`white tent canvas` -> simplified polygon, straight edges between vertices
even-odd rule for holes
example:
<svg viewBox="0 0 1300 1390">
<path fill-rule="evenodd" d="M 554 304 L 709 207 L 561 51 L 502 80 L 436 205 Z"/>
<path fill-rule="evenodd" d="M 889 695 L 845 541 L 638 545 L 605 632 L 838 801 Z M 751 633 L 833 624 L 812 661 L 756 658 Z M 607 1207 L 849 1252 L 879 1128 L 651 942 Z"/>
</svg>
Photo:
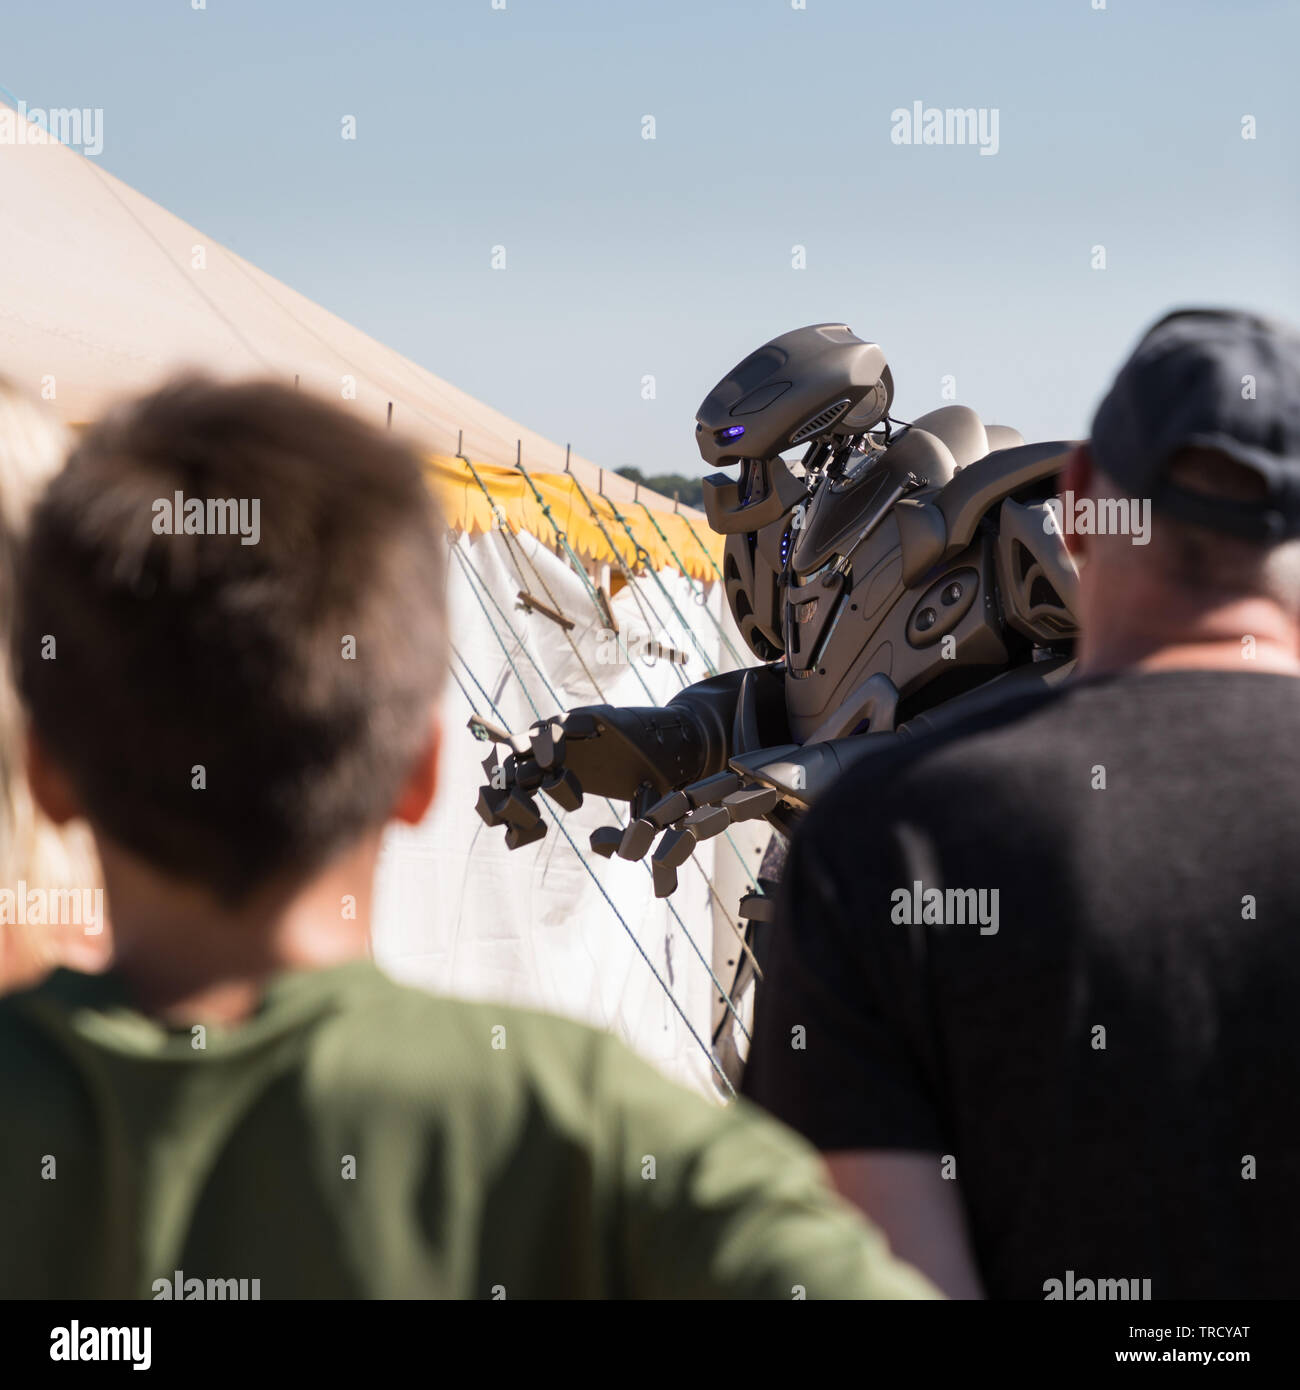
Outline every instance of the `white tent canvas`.
<svg viewBox="0 0 1300 1390">
<path fill-rule="evenodd" d="M 520 580 L 497 536 L 483 535 L 458 547 L 468 565 L 453 560 L 450 571 L 453 628 L 458 655 L 442 706 L 447 739 L 443 794 L 428 820 L 415 830 L 391 832 L 380 871 L 376 951 L 391 973 L 437 990 L 520 1003 L 576 1017 L 617 1033 L 666 1072 L 707 1092 L 721 1084 L 705 1050 L 723 1010 L 714 980 L 729 990 L 739 957 L 735 908 L 756 875 L 768 835 L 762 824 L 734 827 L 730 837 L 707 841 L 679 871 L 679 889 L 669 900 L 655 900 L 646 863 L 602 859 L 586 852 L 592 829 L 627 820 L 627 805 L 590 797 L 571 815 L 546 802 L 547 836 L 514 853 L 472 812 L 488 749 L 464 731 L 472 707 L 516 730 L 562 708 L 594 703 L 659 704 L 705 671 L 661 592 L 639 579 L 640 604 L 626 585 L 613 600 L 614 616 L 632 659 L 609 662 L 600 621 L 576 573 L 530 536 L 519 540 L 565 613 L 575 620 L 572 648 L 549 618 L 514 607 Z M 719 585 L 703 596 L 678 574 L 661 576 L 679 612 L 717 664 L 719 637 L 696 600 L 704 596 L 718 615 Z M 642 659 L 647 637 L 690 654 L 686 665 Z M 498 619 L 493 603 L 503 610 L 513 633 Z M 646 611 L 665 620 L 652 630 Z"/>
<path fill-rule="evenodd" d="M 51 405 L 67 423 L 88 421 L 120 394 L 145 389 L 167 373 L 192 365 L 220 375 L 272 374 L 336 399 L 348 399 L 368 417 L 382 422 L 392 401 L 396 425 L 417 437 L 434 453 L 454 454 L 463 430 L 465 452 L 478 461 L 513 466 L 518 442 L 528 468 L 557 471 L 565 466 L 565 449 L 486 406 L 297 293 L 100 168 L 93 160 L 54 142 L 40 142 L 40 128 L 27 123 L 24 142 L 0 144 L 4 196 L 0 200 L 0 264 L 4 267 L 0 308 L 0 371 Z M 571 464 L 585 487 L 598 487 L 603 470 L 575 454 Z M 617 500 L 632 499 L 633 485 L 614 473 L 603 473 L 605 492 Z"/>
</svg>

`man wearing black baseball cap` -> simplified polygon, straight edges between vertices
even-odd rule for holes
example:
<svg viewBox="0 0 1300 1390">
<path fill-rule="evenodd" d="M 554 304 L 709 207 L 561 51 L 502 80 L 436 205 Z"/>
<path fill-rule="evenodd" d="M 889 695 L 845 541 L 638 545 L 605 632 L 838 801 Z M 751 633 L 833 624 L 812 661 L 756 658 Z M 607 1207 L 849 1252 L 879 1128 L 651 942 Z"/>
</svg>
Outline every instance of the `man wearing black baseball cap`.
<svg viewBox="0 0 1300 1390">
<path fill-rule="evenodd" d="M 1132 495 L 1147 495 L 1172 517 L 1261 542 L 1300 535 L 1300 336 L 1286 326 L 1238 311 L 1193 309 L 1168 314 L 1144 336 L 1096 413 L 1090 450 L 1099 467 Z M 1170 462 L 1187 448 L 1218 452 L 1253 473 L 1263 485 L 1253 499 L 1225 500 L 1179 486 L 1169 473 Z"/>
<path fill-rule="evenodd" d="M 1101 519 L 1149 505 L 1150 529 L 1062 524 L 1079 567 L 1080 656 L 1074 681 L 858 765 L 813 808 L 791 850 L 782 918 L 759 1006 L 746 1090 L 821 1147 L 840 1187 L 885 1226 L 894 1248 L 955 1295 L 1036 1298 L 1299 1297 L 1300 1095 L 1300 930 L 1300 338 L 1293 329 L 1240 311 L 1188 310 L 1166 316 L 1143 337 L 1097 410 L 1090 442 L 1076 448 L 1061 484 Z M 979 918 L 949 910 L 974 889 Z M 932 901 L 922 920 L 897 905 Z"/>
</svg>

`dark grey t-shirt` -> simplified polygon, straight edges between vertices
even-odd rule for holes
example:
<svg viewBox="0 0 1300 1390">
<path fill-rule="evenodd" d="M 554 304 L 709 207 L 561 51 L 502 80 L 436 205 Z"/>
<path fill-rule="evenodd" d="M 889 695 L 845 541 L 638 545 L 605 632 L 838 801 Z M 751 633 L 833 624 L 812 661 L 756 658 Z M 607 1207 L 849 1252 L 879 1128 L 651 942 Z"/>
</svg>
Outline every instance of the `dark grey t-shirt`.
<svg viewBox="0 0 1300 1390">
<path fill-rule="evenodd" d="M 976 1256 L 990 1296 L 1044 1298 L 1052 1280 L 1150 1280 L 1151 1297 L 1300 1297 L 1300 854 L 1300 680 L 1274 674 L 1200 671 L 1121 676 L 1077 683 L 856 766 L 815 807 L 796 838 L 783 888 L 783 910 L 761 994 L 745 1091 L 824 1148 L 918 1150 L 950 1156 L 970 1218 Z"/>
</svg>

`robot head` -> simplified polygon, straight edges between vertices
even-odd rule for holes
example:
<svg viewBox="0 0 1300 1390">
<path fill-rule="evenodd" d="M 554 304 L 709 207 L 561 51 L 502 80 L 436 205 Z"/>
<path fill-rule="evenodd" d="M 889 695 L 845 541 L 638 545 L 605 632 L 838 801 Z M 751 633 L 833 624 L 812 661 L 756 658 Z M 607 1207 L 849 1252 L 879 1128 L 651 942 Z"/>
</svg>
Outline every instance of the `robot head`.
<svg viewBox="0 0 1300 1390">
<path fill-rule="evenodd" d="M 710 464 L 725 466 L 745 459 L 770 460 L 788 450 L 839 436 L 845 438 L 866 433 L 886 416 L 893 397 L 892 378 L 881 347 L 858 338 L 843 324 L 827 323 L 800 328 L 777 337 L 744 359 L 711 391 L 697 412 L 696 440 L 703 459 Z"/>
</svg>

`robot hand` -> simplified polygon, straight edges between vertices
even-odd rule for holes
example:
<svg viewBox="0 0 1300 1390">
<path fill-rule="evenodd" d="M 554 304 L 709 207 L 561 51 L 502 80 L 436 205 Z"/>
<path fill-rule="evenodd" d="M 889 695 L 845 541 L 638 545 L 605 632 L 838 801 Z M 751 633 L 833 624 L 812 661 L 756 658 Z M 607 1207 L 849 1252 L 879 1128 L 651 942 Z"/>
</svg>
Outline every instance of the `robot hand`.
<svg viewBox="0 0 1300 1390">
<path fill-rule="evenodd" d="M 644 857 L 657 835 L 664 832 L 651 860 L 655 897 L 666 898 L 677 888 L 677 868 L 686 861 L 700 841 L 718 835 L 735 823 L 762 817 L 774 808 L 779 798 L 775 790 L 752 784 L 735 771 L 725 771 L 664 795 L 623 828 L 615 826 L 597 828 L 589 838 L 593 851 L 607 858 L 616 853 L 624 859 L 635 860 Z"/>
<path fill-rule="evenodd" d="M 481 788 L 475 809 L 489 827 L 507 825 L 506 846 L 513 850 L 542 839 L 548 830 L 533 795 L 539 788 L 565 810 L 575 810 L 582 804 L 583 789 L 575 773 L 564 765 L 567 741 L 591 738 L 597 735 L 597 719 L 587 712 L 574 712 L 535 722 L 527 735 L 512 735 L 483 719 L 470 721 L 476 736 L 505 745 L 511 750 L 500 763 L 496 747 L 482 764 L 489 783 Z"/>
<path fill-rule="evenodd" d="M 489 826 L 507 825 L 506 845 L 512 849 L 540 840 L 547 831 L 534 796 L 539 788 L 566 812 L 580 808 L 584 794 L 631 802 L 636 810 L 667 795 L 675 787 L 693 786 L 705 773 L 725 765 L 725 728 L 729 726 L 734 692 L 712 690 L 721 678 L 710 678 L 663 707 L 619 707 L 600 705 L 580 707 L 535 722 L 527 734 L 513 734 L 477 714 L 469 723 L 478 738 L 507 746 L 503 762 L 495 749 L 483 765 L 490 781 L 480 790 L 477 812 Z M 685 697 L 695 690 L 697 709 Z M 710 697 L 725 713 L 710 707 Z"/>
</svg>

